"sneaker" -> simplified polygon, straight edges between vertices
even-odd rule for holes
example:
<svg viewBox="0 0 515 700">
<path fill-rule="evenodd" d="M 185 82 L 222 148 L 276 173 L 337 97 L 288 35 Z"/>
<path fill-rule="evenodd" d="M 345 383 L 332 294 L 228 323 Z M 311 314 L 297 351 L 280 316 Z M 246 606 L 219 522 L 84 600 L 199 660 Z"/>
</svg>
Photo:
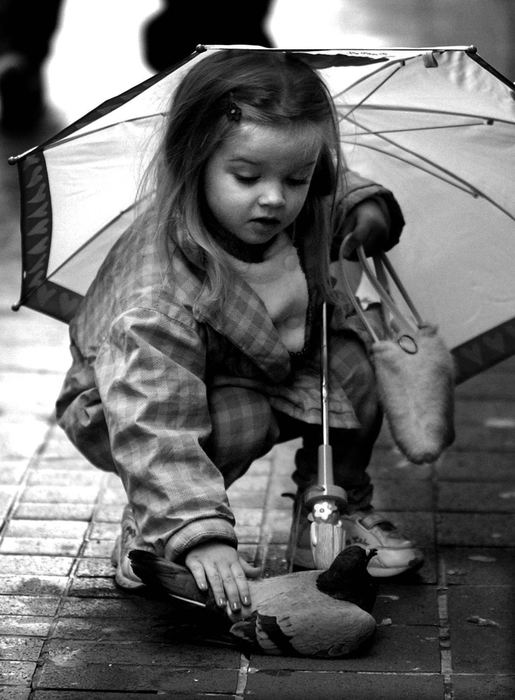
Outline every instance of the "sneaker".
<svg viewBox="0 0 515 700">
<path fill-rule="evenodd" d="M 145 549 L 152 551 L 148 547 L 142 544 L 139 536 L 131 505 L 127 505 L 124 509 L 121 522 L 121 534 L 117 538 L 111 556 L 111 562 L 116 569 L 115 580 L 120 587 L 133 590 L 143 587 L 144 585 L 140 578 L 133 572 L 130 561 L 128 557 L 129 552 L 134 549 Z"/>
<path fill-rule="evenodd" d="M 371 509 L 367 511 L 360 511 L 342 516 L 343 524 L 346 531 L 346 540 L 348 545 L 357 544 L 367 549 L 374 549 L 378 552 L 370 561 L 368 565 L 368 571 L 372 577 L 389 577 L 396 576 L 409 570 L 415 570 L 422 566 L 424 559 L 422 551 L 415 546 L 413 542 L 400 533 L 395 526 L 382 514 Z"/>
</svg>

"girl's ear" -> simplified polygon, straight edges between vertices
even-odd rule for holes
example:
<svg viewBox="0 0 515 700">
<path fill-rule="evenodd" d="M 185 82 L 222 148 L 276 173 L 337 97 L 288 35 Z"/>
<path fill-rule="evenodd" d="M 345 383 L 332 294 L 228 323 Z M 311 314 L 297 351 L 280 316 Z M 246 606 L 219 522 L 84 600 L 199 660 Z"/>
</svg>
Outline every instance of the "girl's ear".
<svg viewBox="0 0 515 700">
<path fill-rule="evenodd" d="M 326 196 L 334 193 L 337 183 L 336 168 L 329 150 L 327 146 L 323 146 L 320 152 L 317 163 L 314 170 L 311 182 L 311 188 L 312 193 L 318 196 Z"/>
</svg>

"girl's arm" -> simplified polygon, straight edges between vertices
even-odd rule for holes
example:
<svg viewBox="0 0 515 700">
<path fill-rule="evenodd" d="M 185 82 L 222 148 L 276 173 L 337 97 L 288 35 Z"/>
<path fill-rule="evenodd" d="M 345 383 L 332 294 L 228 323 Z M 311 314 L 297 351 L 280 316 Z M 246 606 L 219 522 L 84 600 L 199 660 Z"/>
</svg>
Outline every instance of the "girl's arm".
<svg viewBox="0 0 515 700">
<path fill-rule="evenodd" d="M 134 308 L 121 315 L 114 323 L 98 354 L 95 364 L 95 374 L 109 431 L 112 455 L 131 504 L 144 541 L 153 545 L 169 559 L 176 559 L 197 545 L 213 539 L 236 548 L 237 542 L 233 526 L 234 519 L 228 503 L 222 476 L 203 449 L 210 434 L 211 426 L 204 381 L 205 350 L 203 342 L 193 322 L 172 311 L 173 318 L 157 310 L 148 308 Z"/>
<path fill-rule="evenodd" d="M 369 254 L 375 253 L 375 249 L 388 250 L 398 243 L 405 221 L 401 210 L 392 192 L 378 184 L 364 178 L 354 171 L 348 170 L 343 174 L 341 190 L 337 197 L 336 232 L 331 252 L 332 259 L 336 259 L 343 240 L 351 233 L 356 234 L 346 242 L 345 257 L 350 257 L 356 246 L 367 242 L 369 236 L 371 243 Z"/>
</svg>

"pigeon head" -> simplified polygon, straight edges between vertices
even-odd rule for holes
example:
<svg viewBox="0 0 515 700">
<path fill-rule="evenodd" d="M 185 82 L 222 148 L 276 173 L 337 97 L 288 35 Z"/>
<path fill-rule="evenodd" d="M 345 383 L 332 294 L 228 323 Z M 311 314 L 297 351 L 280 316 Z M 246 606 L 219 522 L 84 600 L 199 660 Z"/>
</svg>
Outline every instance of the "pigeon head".
<svg viewBox="0 0 515 700">
<path fill-rule="evenodd" d="M 376 586 L 374 581 L 367 570 L 368 561 L 378 552 L 374 549 L 368 551 L 358 545 L 351 545 L 340 552 L 331 565 L 329 569 L 321 573 L 318 577 L 316 583 L 318 590 L 337 599 L 353 602 L 368 611 L 372 610 L 376 595 Z"/>
</svg>

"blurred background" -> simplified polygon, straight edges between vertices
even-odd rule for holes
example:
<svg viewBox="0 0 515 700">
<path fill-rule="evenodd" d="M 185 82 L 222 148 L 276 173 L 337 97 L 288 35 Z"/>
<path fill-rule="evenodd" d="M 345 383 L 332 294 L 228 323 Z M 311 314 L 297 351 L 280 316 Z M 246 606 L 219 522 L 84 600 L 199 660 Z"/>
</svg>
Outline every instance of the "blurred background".
<svg viewBox="0 0 515 700">
<path fill-rule="evenodd" d="M 18 190 L 16 168 L 7 164 L 7 157 L 20 153 L 44 140 L 106 99 L 121 92 L 156 72 L 156 67 L 149 64 L 149 39 L 154 37 L 154 62 L 166 61 L 163 43 L 187 54 L 198 43 L 251 43 L 247 26 L 244 37 L 237 28 L 225 33 L 232 20 L 260 25 L 256 28 L 273 45 L 288 48 L 324 48 L 410 46 L 476 45 L 480 55 L 511 80 L 515 79 L 515 0 L 282 0 L 243 2 L 208 0 L 202 3 L 161 2 L 157 0 L 65 0 L 58 4 L 53 0 L 0 0 L 0 81 L 9 59 L 7 23 L 3 15 L 15 4 L 22 36 L 33 45 L 43 32 L 46 13 L 53 4 L 60 5 L 49 40 L 48 53 L 40 62 L 42 113 L 40 119 L 15 121 L 15 126 L 0 131 L 0 242 L 2 253 L 0 264 L 0 329 L 3 349 L 0 358 L 0 379 L 4 397 L 9 394 L 11 384 L 19 386 L 20 377 L 14 379 L 11 371 L 56 373 L 56 388 L 68 363 L 66 326 L 24 308 L 14 315 L 9 307 L 18 299 L 20 275 L 20 250 L 18 220 Z M 51 407 L 55 395 L 49 389 L 41 399 Z M 7 104 L 0 104 L 0 117 L 5 117 Z M 248 18 L 251 11 L 256 13 L 256 18 Z M 212 36 L 215 24 L 219 34 Z"/>
</svg>

